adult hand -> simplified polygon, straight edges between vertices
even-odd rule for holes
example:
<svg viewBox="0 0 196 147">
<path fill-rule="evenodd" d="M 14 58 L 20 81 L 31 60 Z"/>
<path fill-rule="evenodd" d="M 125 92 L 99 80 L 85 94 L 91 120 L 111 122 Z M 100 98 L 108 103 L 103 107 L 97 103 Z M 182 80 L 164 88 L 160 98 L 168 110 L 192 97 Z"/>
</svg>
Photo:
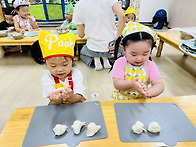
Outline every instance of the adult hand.
<svg viewBox="0 0 196 147">
<path fill-rule="evenodd" d="M 115 46 L 111 46 L 113 47 L 108 47 L 109 53 L 112 53 L 110 54 L 114 53 L 114 50 Z"/>
<path fill-rule="evenodd" d="M 114 40 L 110 42 L 109 41 L 108 47 L 109 53 L 112 53 L 110 54 L 114 53 L 115 45 L 115 40 Z"/>
</svg>

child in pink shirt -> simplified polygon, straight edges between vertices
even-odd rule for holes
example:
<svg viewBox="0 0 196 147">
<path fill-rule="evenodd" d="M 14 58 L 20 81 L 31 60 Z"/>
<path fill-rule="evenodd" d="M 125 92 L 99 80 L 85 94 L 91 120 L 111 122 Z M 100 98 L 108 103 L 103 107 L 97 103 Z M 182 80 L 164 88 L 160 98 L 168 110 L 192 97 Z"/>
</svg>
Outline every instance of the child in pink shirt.
<svg viewBox="0 0 196 147">
<path fill-rule="evenodd" d="M 31 31 L 35 29 L 39 29 L 39 26 L 37 25 L 36 18 L 34 16 L 30 16 L 29 13 L 29 6 L 30 4 L 28 0 L 14 0 L 13 3 L 14 8 L 15 8 L 17 13 L 19 14 L 17 15 L 15 15 L 13 19 L 14 19 L 14 23 L 15 29 L 18 33 L 19 32 Z"/>
<path fill-rule="evenodd" d="M 148 27 L 136 22 L 129 22 L 123 31 L 123 49 L 125 56 L 118 59 L 115 63 L 113 67 L 112 74 L 113 82 L 115 89 L 112 95 L 114 99 L 121 100 L 126 100 L 130 99 L 139 98 L 154 97 L 160 95 L 164 89 L 164 85 L 158 70 L 155 64 L 151 61 L 149 59 L 155 36 L 155 33 Z M 148 88 L 149 83 L 152 85 Z"/>
</svg>

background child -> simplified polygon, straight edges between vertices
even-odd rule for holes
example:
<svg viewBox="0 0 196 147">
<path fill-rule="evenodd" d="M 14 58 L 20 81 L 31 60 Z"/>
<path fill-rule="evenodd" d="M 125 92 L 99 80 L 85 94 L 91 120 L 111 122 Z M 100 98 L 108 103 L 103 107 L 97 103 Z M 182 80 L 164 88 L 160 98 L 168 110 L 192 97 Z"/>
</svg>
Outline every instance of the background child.
<svg viewBox="0 0 196 147">
<path fill-rule="evenodd" d="M 5 21 L 2 21 L 0 24 L 0 30 L 14 30 L 14 23 L 13 18 L 17 13 L 15 12 L 13 7 L 7 7 L 4 11 L 4 15 Z M 3 46 L 4 54 L 5 56 L 7 53 L 14 52 L 19 52 L 21 50 L 19 46 Z"/>
<path fill-rule="evenodd" d="M 108 48 L 108 44 L 122 34 L 122 31 L 124 27 L 125 23 L 125 17 L 122 9 L 118 1 L 116 0 L 82 0 L 78 2 L 77 3 L 74 10 L 73 21 L 76 25 L 77 23 L 78 28 L 77 28 L 79 36 L 83 38 L 86 34 L 87 36 L 87 43 L 81 50 L 80 54 L 80 58 L 89 66 L 93 68 L 95 68 L 95 70 L 100 70 L 104 68 L 111 68 L 108 58 L 112 58 L 112 54 L 111 56 L 112 51 L 109 53 L 110 50 L 114 50 L 114 47 Z M 118 17 L 118 27 L 116 30 L 115 21 L 115 13 Z M 102 67 L 101 61 L 101 57 L 103 60 L 103 65 Z"/>
<path fill-rule="evenodd" d="M 19 14 L 15 16 L 14 17 L 14 23 L 15 29 L 17 32 L 21 32 L 30 31 L 34 29 L 38 29 L 39 28 L 37 24 L 36 20 L 34 16 L 30 16 L 29 13 L 29 7 L 28 9 L 30 2 L 29 4 L 28 0 L 14 0 L 12 1 L 14 8 L 15 8 L 17 13 Z"/>
<path fill-rule="evenodd" d="M 70 2 L 69 2 L 66 7 L 64 17 L 65 15 L 65 19 L 66 19 L 61 26 L 56 29 L 59 30 L 67 30 L 65 29 L 76 30 L 77 29 L 77 25 L 73 23 L 72 24 L 72 20 L 74 8 L 73 4 Z"/>
<path fill-rule="evenodd" d="M 43 94 L 44 98 L 46 101 L 48 105 L 56 104 L 71 103 L 80 102 L 85 100 L 85 88 L 83 84 L 83 77 L 80 71 L 72 67 L 74 55 L 74 47 L 76 39 L 76 37 L 74 34 L 70 33 L 65 34 L 61 35 L 55 35 L 50 33 L 46 31 L 42 31 L 39 36 L 39 42 L 36 43 L 31 52 L 34 59 L 40 64 L 45 62 L 49 70 L 42 78 Z M 39 48 L 39 44 L 40 44 L 41 49 Z"/>
<path fill-rule="evenodd" d="M 132 8 L 128 7 L 126 11 L 125 10 L 126 23 L 128 23 L 130 21 L 135 21 L 136 19 L 137 10 L 136 10 Z"/>
<path fill-rule="evenodd" d="M 5 21 L 2 21 L 0 24 L 0 30 L 13 30 L 14 28 L 14 24 L 13 17 L 18 13 L 15 12 L 13 7 L 7 7 L 4 11 L 4 15 Z"/>
<path fill-rule="evenodd" d="M 135 22 L 129 22 L 123 31 L 123 50 L 126 56 L 119 58 L 115 63 L 112 72 L 113 83 L 115 88 L 115 90 L 112 95 L 114 99 L 131 99 L 136 98 L 153 97 L 157 96 L 163 92 L 164 86 L 160 75 L 155 63 L 149 60 L 149 58 L 153 44 L 155 33 L 148 27 Z M 152 87 L 148 88 L 148 86 L 150 83 Z"/>
</svg>

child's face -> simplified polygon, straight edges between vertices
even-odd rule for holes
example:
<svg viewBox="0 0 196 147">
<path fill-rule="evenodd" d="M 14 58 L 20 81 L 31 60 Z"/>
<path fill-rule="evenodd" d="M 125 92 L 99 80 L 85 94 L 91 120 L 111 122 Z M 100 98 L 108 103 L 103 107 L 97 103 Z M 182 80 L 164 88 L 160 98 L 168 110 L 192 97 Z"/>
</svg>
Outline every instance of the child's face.
<svg viewBox="0 0 196 147">
<path fill-rule="evenodd" d="M 4 15 L 5 19 L 5 20 L 9 25 L 13 25 L 14 23 L 13 19 L 13 15 Z"/>
<path fill-rule="evenodd" d="M 149 58 L 152 46 L 152 42 L 149 40 L 144 40 L 146 41 L 131 42 L 124 48 L 123 46 L 123 50 L 125 54 L 127 61 L 131 64 L 135 66 L 140 66 L 149 60 Z"/>
<path fill-rule="evenodd" d="M 68 57 L 67 57 L 61 56 L 63 57 L 53 57 L 46 59 L 46 64 L 48 68 L 52 75 L 56 76 L 57 77 L 61 80 L 64 81 L 67 76 L 70 72 L 72 68 L 72 58 Z"/>
<path fill-rule="evenodd" d="M 68 20 L 70 23 L 72 20 L 72 15 L 65 13 L 64 15 L 67 21 Z"/>
<path fill-rule="evenodd" d="M 19 10 L 17 10 L 17 12 L 22 18 L 27 19 L 29 18 L 29 10 L 28 6 L 20 6 Z"/>
<path fill-rule="evenodd" d="M 126 23 L 128 23 L 130 21 L 135 21 L 135 15 L 132 13 L 130 13 L 126 15 L 125 18 Z"/>
</svg>

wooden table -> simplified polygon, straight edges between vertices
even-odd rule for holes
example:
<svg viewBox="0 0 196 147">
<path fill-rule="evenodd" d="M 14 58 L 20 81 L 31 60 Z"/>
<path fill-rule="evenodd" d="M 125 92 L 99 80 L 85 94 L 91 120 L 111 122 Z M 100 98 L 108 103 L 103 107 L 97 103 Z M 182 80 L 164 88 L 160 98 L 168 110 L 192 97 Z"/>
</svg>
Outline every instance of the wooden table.
<svg viewBox="0 0 196 147">
<path fill-rule="evenodd" d="M 157 98 L 141 99 L 137 100 L 115 101 L 109 101 L 101 102 L 101 104 L 105 121 L 108 133 L 108 138 L 104 139 L 85 141 L 82 142 L 77 146 L 82 147 L 98 147 L 102 146 L 107 147 L 123 147 L 121 146 L 130 147 L 130 146 L 137 147 L 151 147 L 164 146 L 164 143 L 158 142 L 140 142 L 142 143 L 134 142 L 135 143 L 127 142 L 125 143 L 120 141 L 118 133 L 117 125 L 115 116 L 114 103 L 123 103 L 121 102 L 128 103 L 170 103 L 174 102 L 178 104 L 185 113 L 190 120 L 194 125 L 196 128 L 196 95 L 192 96 L 171 97 L 161 98 Z M 6 125 L 0 137 L 0 146 L 3 147 L 21 147 L 29 124 L 31 120 L 32 115 L 34 111 L 35 107 L 30 107 L 26 108 L 19 108 L 15 109 L 9 120 Z M 185 147 L 191 147 L 196 146 L 196 142 L 178 142 L 176 146 Z M 67 145 L 63 144 L 60 144 L 56 145 L 49 145 L 52 147 L 64 147 Z"/>
<path fill-rule="evenodd" d="M 157 34 L 160 39 L 160 40 L 156 56 L 159 57 L 161 56 L 161 54 L 163 47 L 164 42 L 170 45 L 183 53 L 188 56 L 194 59 L 196 59 L 196 57 L 190 55 L 185 52 L 182 51 L 179 47 L 179 46 L 181 43 L 180 41 L 176 40 L 173 38 L 169 36 L 167 32 L 158 32 L 155 34 Z"/>
<path fill-rule="evenodd" d="M 24 37 L 23 39 L 19 40 L 12 39 L 8 39 L 8 37 L 1 37 L 0 40 L 0 48 L 3 55 L 5 52 L 2 47 L 3 46 L 9 46 L 24 45 L 31 45 L 36 41 L 38 40 L 38 36 L 33 36 L 35 37 Z M 81 44 L 86 44 L 87 39 L 86 35 L 84 38 L 80 38 L 77 33 L 76 36 L 77 37 L 75 47 L 76 45 L 76 53 L 75 60 L 79 60 L 79 54 L 78 45 Z M 50 33 L 57 31 L 55 30 L 46 30 L 50 32 L 52 32 Z M 38 34 L 42 31 L 41 30 L 39 31 L 34 31 L 32 32 L 37 32 Z M 27 31 L 26 33 L 28 33 Z"/>
</svg>

